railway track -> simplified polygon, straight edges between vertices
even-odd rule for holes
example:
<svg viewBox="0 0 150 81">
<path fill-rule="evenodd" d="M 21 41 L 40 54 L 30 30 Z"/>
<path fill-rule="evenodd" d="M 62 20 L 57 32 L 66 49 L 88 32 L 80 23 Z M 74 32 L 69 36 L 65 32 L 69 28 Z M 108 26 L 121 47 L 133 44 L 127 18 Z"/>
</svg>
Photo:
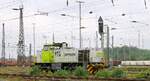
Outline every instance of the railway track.
<svg viewBox="0 0 150 81">
<path fill-rule="evenodd" d="M 0 73 L 0 76 L 11 77 L 21 77 L 27 81 L 40 81 L 40 80 L 44 81 L 42 80 L 47 81 L 150 81 L 150 80 L 142 79 L 134 79 L 120 78 L 100 78 L 90 77 L 86 78 L 78 77 L 65 77 L 51 76 L 34 76 L 23 74 L 4 74 Z"/>
</svg>

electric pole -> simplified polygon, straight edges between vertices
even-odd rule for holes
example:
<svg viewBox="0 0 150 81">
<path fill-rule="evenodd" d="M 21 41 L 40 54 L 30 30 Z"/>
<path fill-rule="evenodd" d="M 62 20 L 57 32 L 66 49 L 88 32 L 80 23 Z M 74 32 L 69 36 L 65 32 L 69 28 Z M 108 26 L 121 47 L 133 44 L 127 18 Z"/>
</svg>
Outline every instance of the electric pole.
<svg viewBox="0 0 150 81">
<path fill-rule="evenodd" d="M 79 1 L 76 2 L 79 3 L 79 48 L 82 48 L 82 39 L 81 28 L 82 30 L 81 23 L 81 17 L 82 16 L 81 12 L 82 14 L 81 9 L 82 5 L 81 4 L 85 2 Z"/>
<path fill-rule="evenodd" d="M 88 38 L 89 44 L 89 48 L 91 48 L 91 42 L 90 38 Z"/>
<path fill-rule="evenodd" d="M 16 8 L 12 9 L 15 10 L 19 10 L 20 11 L 20 15 L 19 20 L 20 18 L 19 25 L 20 25 L 19 28 L 19 38 L 18 45 L 17 54 L 18 52 L 17 61 L 18 65 L 24 65 L 25 63 L 25 44 L 24 33 L 23 20 L 23 7 L 22 7 L 18 9 Z"/>
<path fill-rule="evenodd" d="M 96 30 L 96 37 L 95 42 L 96 40 L 95 45 L 96 43 L 95 48 L 97 51 L 98 47 L 98 32 Z"/>
<path fill-rule="evenodd" d="M 34 53 L 34 62 L 36 62 L 35 53 L 35 49 L 36 51 L 35 46 L 35 23 L 33 23 L 33 41 Z"/>
<path fill-rule="evenodd" d="M 54 45 L 55 42 L 55 36 L 53 31 L 53 34 L 52 39 Z"/>
<path fill-rule="evenodd" d="M 109 60 L 110 55 L 110 51 L 109 44 L 109 27 L 107 25 L 107 52 L 108 56 L 107 57 L 108 61 L 108 65 L 110 62 L 110 58 Z"/>
<path fill-rule="evenodd" d="M 142 32 L 142 48 L 144 48 L 144 36 Z"/>
<path fill-rule="evenodd" d="M 5 27 L 3 22 L 2 26 L 3 24 L 2 33 L 2 59 L 1 57 L 2 63 L 6 64 L 5 63 Z"/>
<path fill-rule="evenodd" d="M 101 36 L 101 48 L 103 51 L 104 47 L 104 33 L 102 33 Z"/>
<path fill-rule="evenodd" d="M 29 64 L 31 67 L 32 60 L 32 56 L 31 54 L 32 50 L 32 46 L 30 42 L 29 47 Z"/>
<path fill-rule="evenodd" d="M 82 14 L 81 9 L 82 5 L 81 4 L 85 2 L 79 1 L 76 2 L 79 3 L 79 47 L 81 50 L 82 46 L 82 39 L 81 28 L 82 30 L 81 23 L 81 18 Z M 83 66 L 85 70 L 87 65 L 86 63 L 87 62 L 83 61 Z M 84 56 L 83 57 L 84 59 Z"/>
<path fill-rule="evenodd" d="M 71 45 L 73 48 L 73 32 L 71 32 Z"/>
<path fill-rule="evenodd" d="M 113 65 L 113 60 L 115 60 L 114 57 L 114 36 L 112 34 L 112 55 L 111 53 L 112 57 L 112 67 Z"/>
<path fill-rule="evenodd" d="M 114 36 L 112 36 L 112 48 L 114 48 Z"/>
<path fill-rule="evenodd" d="M 138 31 L 138 46 L 140 49 L 141 45 L 141 38 L 140 31 Z"/>
</svg>

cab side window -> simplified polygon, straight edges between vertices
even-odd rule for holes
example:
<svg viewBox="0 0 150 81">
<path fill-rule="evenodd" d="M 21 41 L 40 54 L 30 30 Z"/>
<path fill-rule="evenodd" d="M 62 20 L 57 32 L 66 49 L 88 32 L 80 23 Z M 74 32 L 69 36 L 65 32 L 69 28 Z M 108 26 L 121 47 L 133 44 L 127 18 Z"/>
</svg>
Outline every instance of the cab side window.
<svg viewBox="0 0 150 81">
<path fill-rule="evenodd" d="M 48 46 L 44 46 L 44 51 L 48 51 Z"/>
<path fill-rule="evenodd" d="M 55 56 L 60 57 L 61 55 L 60 49 L 58 48 L 56 48 L 54 52 L 55 52 Z"/>
</svg>

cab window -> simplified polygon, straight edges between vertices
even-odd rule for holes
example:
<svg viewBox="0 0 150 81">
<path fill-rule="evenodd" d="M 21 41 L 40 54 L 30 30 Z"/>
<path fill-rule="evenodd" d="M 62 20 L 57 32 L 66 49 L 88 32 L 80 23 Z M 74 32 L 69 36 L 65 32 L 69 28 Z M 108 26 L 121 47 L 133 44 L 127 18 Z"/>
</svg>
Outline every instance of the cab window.
<svg viewBox="0 0 150 81">
<path fill-rule="evenodd" d="M 49 46 L 48 48 L 48 46 L 44 46 L 43 50 L 44 48 L 44 51 L 48 51 Z"/>
</svg>

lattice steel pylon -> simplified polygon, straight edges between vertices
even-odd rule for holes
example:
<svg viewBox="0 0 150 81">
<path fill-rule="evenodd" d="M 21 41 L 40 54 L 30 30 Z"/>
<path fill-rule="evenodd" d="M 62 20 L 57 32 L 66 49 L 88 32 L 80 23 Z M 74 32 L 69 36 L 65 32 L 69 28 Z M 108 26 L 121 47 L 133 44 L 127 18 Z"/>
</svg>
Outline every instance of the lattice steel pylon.
<svg viewBox="0 0 150 81">
<path fill-rule="evenodd" d="M 20 11 L 20 15 L 19 20 L 20 18 L 19 25 L 19 38 L 17 52 L 18 56 L 17 57 L 17 64 L 20 65 L 24 65 L 26 63 L 25 54 L 25 44 L 24 33 L 23 20 L 23 7 L 18 9 L 12 9 L 15 10 L 19 10 Z"/>
<path fill-rule="evenodd" d="M 2 35 L 2 55 L 1 59 L 2 63 L 5 63 L 5 29 L 4 24 L 3 22 Z"/>
</svg>

